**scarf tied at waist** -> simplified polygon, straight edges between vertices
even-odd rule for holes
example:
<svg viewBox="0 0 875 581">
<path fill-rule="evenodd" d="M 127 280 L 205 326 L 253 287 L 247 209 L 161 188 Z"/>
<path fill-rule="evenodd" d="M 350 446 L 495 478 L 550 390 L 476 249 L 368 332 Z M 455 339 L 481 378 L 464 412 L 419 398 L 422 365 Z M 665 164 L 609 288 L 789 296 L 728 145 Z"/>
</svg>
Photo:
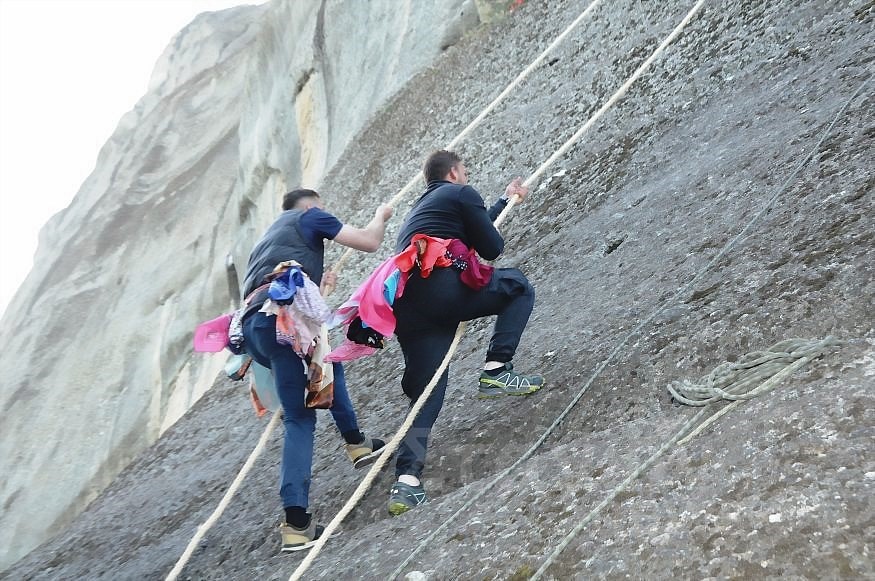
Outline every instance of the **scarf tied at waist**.
<svg viewBox="0 0 875 581">
<path fill-rule="evenodd" d="M 416 233 L 409 245 L 400 253 L 384 261 L 376 269 L 334 314 L 329 322 L 330 327 L 347 326 L 347 340 L 326 357 L 326 361 L 346 361 L 370 355 L 383 346 L 383 339 L 393 334 L 396 324 L 393 308 L 395 300 L 403 295 L 404 288 L 414 268 L 418 268 L 421 278 L 428 278 L 434 268 L 454 268 L 460 272 L 460 281 L 478 291 L 491 281 L 494 267 L 481 263 L 475 251 L 457 239 L 443 239 Z"/>
</svg>

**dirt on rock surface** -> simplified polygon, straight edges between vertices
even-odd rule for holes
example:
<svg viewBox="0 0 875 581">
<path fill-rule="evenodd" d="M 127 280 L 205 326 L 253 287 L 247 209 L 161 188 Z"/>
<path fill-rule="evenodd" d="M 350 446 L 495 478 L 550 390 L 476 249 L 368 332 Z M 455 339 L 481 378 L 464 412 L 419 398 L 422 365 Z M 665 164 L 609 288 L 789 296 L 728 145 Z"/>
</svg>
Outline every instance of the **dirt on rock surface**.
<svg viewBox="0 0 875 581">
<path fill-rule="evenodd" d="M 503 227 L 508 248 L 497 264 L 522 268 L 537 289 L 536 306 L 515 366 L 544 373 L 549 385 L 532 397 L 476 401 L 476 380 L 492 321 L 472 323 L 450 368 L 450 388 L 435 430 L 425 478 L 430 503 L 393 520 L 385 511 L 392 470 L 385 471 L 305 576 L 322 579 L 386 579 L 425 537 L 531 447 L 586 384 L 584 396 L 534 454 L 429 542 L 401 574 L 411 579 L 524 579 L 530 577 L 578 522 L 697 411 L 672 403 L 665 386 L 673 381 L 699 378 L 718 365 L 788 338 L 835 336 L 847 342 L 801 369 L 769 395 L 742 405 L 686 445 L 673 447 L 582 529 L 546 572 L 547 578 L 768 578 L 853 579 L 874 577 L 875 293 L 875 210 L 873 206 L 874 81 L 875 43 L 875 3 L 863 0 L 839 3 L 710 1 L 631 90 L 550 171 Z M 71 527 L 2 574 L 9 579 L 163 579 L 233 479 L 268 420 L 254 418 L 241 384 L 220 380 L 194 408 L 122 474 Z M 355 141 L 320 188 L 329 208 L 352 223 L 361 223 L 412 176 L 427 153 L 447 143 L 587 5 L 579 2 L 528 2 L 509 17 L 466 37 L 403 89 Z M 602 105 L 681 20 L 694 3 L 619 1 L 601 6 L 458 149 L 472 171 L 472 184 L 491 201 L 512 177 L 533 171 Z M 281 435 L 276 434 L 241 491 L 193 555 L 181 579 L 287 579 L 302 557 L 279 554 L 277 476 Z M 390 436 L 402 420 L 407 403 L 400 391 L 401 355 L 394 342 L 383 354 L 348 365 L 347 375 L 362 425 L 369 434 Z M 319 421 L 310 508 L 327 523 L 362 479 L 343 455 L 341 442 L 326 413 Z M 413 195 L 401 205 L 382 252 L 351 262 L 342 275 L 339 301 L 385 256 Z"/>
</svg>

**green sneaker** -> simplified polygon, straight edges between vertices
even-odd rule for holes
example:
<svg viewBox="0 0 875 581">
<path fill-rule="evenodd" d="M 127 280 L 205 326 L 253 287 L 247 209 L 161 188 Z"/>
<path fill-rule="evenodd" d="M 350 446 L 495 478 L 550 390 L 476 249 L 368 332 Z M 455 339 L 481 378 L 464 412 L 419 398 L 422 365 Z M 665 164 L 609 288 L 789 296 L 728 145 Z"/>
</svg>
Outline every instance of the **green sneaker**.
<svg viewBox="0 0 875 581">
<path fill-rule="evenodd" d="M 529 395 L 541 389 L 545 383 L 543 377 L 536 375 L 529 376 L 520 374 L 514 371 L 512 364 L 508 362 L 495 377 L 482 370 L 479 380 L 479 390 L 478 397 L 483 399 L 500 397 L 504 395 Z"/>
<path fill-rule="evenodd" d="M 409 510 L 426 502 L 427 498 L 424 488 L 421 484 L 414 487 L 397 481 L 390 490 L 389 511 L 391 515 L 397 516 Z"/>
</svg>

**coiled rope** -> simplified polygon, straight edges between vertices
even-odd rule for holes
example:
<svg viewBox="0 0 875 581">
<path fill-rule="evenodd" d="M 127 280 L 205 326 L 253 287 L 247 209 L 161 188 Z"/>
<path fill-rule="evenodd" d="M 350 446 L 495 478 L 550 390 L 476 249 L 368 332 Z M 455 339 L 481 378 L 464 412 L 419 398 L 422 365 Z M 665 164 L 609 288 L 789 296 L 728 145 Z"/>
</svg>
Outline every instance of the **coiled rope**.
<svg viewBox="0 0 875 581">
<path fill-rule="evenodd" d="M 372 467 L 350 498 L 328 525 L 320 538 L 290 577 L 290 581 L 299 581 L 321 551 L 330 536 L 361 499 L 367 491 L 379 472 L 388 461 L 391 454 L 395 451 L 421 409 L 431 394 L 440 377 L 446 369 L 467 326 L 463 321 L 458 327 L 448 351 L 437 370 L 408 414 L 404 422 L 390 442 L 386 444 L 387 449 Z M 629 87 L 647 70 L 652 63 L 680 33 L 702 6 L 705 0 L 699 0 L 686 16 L 606 103 L 530 176 L 522 184 L 529 187 L 563 154 L 568 151 L 595 122 L 628 91 Z M 446 521 L 402 563 L 393 574 L 392 578 L 396 577 L 425 544 L 446 526 Z M 494 223 L 498 228 L 518 201 L 514 196 Z M 520 459 L 487 486 L 484 491 L 488 489 L 501 477 L 519 464 L 525 457 Z M 538 445 L 549 435 L 544 434 Z M 531 448 L 528 454 L 533 453 L 535 448 Z M 561 419 L 553 423 L 555 427 Z"/>
<path fill-rule="evenodd" d="M 678 402 L 692 406 L 706 406 L 724 400 L 733 402 L 718 411 L 677 443 L 683 445 L 740 404 L 770 391 L 774 387 L 767 380 L 775 375 L 798 359 L 805 357 L 812 359 L 822 353 L 825 348 L 844 344 L 834 337 L 830 336 L 820 342 L 800 339 L 789 339 L 778 343 L 767 350 L 748 353 L 737 362 L 724 362 L 697 383 L 687 381 L 677 382 L 668 386 L 668 390 Z M 747 389 L 757 383 L 761 384 L 755 388 Z"/>
<path fill-rule="evenodd" d="M 242 482 L 251 470 L 256 460 L 262 452 L 269 436 L 278 424 L 281 412 L 277 412 L 266 427 L 262 436 L 214 512 L 198 529 L 196 535 L 191 540 L 167 577 L 165 581 L 175 581 L 190 558 L 198 544 L 225 510 Z M 546 49 L 534 60 L 496 97 L 451 141 L 446 145 L 446 149 L 452 149 L 474 129 L 499 104 L 526 78 L 534 71 L 553 50 L 560 45 L 571 32 L 575 28 L 600 4 L 602 0 L 593 0 L 561 34 L 556 37 Z M 411 191 L 422 177 L 418 171 L 396 195 L 387 203 L 393 207 Z M 335 273 L 339 272 L 352 250 L 348 248 L 331 270 Z M 327 289 L 327 295 L 334 289 Z"/>
<path fill-rule="evenodd" d="M 668 389 L 676 399 L 690 401 L 692 405 L 707 405 L 683 424 L 679 430 L 655 452 L 637 467 L 574 527 L 558 545 L 529 580 L 538 581 L 574 538 L 607 506 L 636 479 L 647 470 L 664 454 L 675 445 L 682 446 L 712 423 L 745 401 L 774 390 L 781 381 L 812 360 L 822 354 L 830 347 L 841 345 L 842 342 L 831 336 L 821 340 L 789 339 L 776 344 L 766 351 L 747 354 L 740 363 L 723 363 L 704 378 L 702 384 L 684 384 L 681 390 L 701 399 L 692 400 L 680 395 L 674 386 L 669 385 Z M 722 400 L 732 400 L 731 404 L 727 405 L 703 421 L 712 405 Z M 756 387 L 747 389 L 758 383 Z"/>
<path fill-rule="evenodd" d="M 773 346 L 767 350 L 748 353 L 737 362 L 725 362 L 717 367 L 697 382 L 686 380 L 674 382 L 667 387 L 674 399 L 685 405 L 694 406 L 703 406 L 723 400 L 735 401 L 752 399 L 760 394 L 756 389 L 744 391 L 746 387 L 753 385 L 773 375 L 776 367 L 780 369 L 787 365 L 786 361 L 800 358 L 797 353 L 808 348 L 808 343 L 800 339 L 788 339 Z"/>
<path fill-rule="evenodd" d="M 728 253 L 737 243 L 745 238 L 748 232 L 771 208 L 800 172 L 811 160 L 831 133 L 834 126 L 847 108 L 871 80 L 873 75 L 870 75 L 844 104 L 824 132 L 821 138 L 811 151 L 799 164 L 773 195 L 742 229 L 737 235 L 733 238 L 687 283 L 634 328 L 631 332 L 618 343 L 609 355 L 597 368 L 569 404 L 544 433 L 516 462 L 500 473 L 448 518 L 416 547 L 393 573 L 390 579 L 395 579 L 420 551 L 435 539 L 437 535 L 448 527 L 450 523 L 470 507 L 496 484 L 531 456 L 558 426 L 583 396 L 594 381 L 632 338 L 636 336 L 670 305 L 675 303 L 688 293 L 700 279 Z"/>
</svg>

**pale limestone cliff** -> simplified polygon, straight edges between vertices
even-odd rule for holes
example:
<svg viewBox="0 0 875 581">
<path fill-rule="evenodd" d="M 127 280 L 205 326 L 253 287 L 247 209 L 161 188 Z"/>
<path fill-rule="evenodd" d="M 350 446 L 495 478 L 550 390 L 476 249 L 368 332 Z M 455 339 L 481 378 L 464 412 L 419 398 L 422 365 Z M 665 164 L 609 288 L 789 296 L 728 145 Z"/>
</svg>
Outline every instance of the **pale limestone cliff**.
<svg viewBox="0 0 875 581">
<path fill-rule="evenodd" d="M 255 237 L 276 214 L 279 189 L 287 184 L 316 185 L 372 114 L 408 80 L 479 21 L 471 0 L 420 2 L 303 2 L 279 1 L 202 15 L 177 35 L 157 63 L 146 95 L 123 117 L 70 206 L 52 218 L 42 231 L 34 268 L 7 309 L 0 326 L 0 363 L 8 372 L 0 389 L 0 474 L 0 569 L 70 522 L 136 454 L 152 443 L 210 387 L 223 363 L 223 356 L 199 356 L 191 352 L 191 332 L 197 323 L 230 308 L 224 261 L 230 251 L 242 262 Z"/>
</svg>

